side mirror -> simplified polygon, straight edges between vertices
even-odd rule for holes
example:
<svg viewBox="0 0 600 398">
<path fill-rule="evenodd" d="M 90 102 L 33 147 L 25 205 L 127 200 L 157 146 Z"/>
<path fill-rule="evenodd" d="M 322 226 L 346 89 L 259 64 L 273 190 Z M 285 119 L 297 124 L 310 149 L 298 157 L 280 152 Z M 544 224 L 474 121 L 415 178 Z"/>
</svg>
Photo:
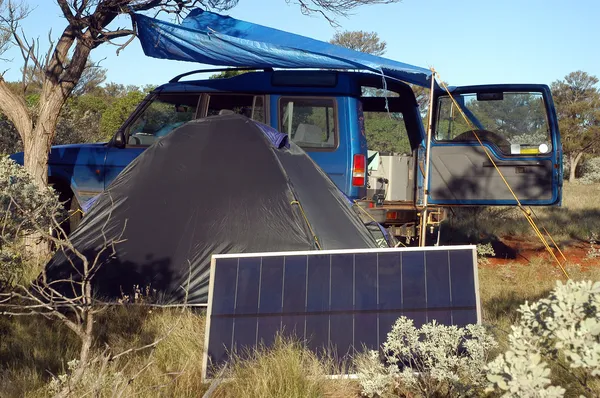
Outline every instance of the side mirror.
<svg viewBox="0 0 600 398">
<path fill-rule="evenodd" d="M 119 130 L 116 134 L 114 139 L 114 143 L 117 148 L 124 148 L 126 144 L 125 143 L 125 135 L 123 131 L 121 130 Z"/>
</svg>

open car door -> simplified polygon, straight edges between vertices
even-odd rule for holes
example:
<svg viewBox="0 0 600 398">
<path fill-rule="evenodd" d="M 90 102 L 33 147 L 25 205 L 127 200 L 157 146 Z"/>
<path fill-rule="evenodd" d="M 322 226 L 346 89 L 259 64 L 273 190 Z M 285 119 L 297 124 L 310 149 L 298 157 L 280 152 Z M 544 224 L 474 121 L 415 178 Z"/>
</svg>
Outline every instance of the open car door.
<svg viewBox="0 0 600 398">
<path fill-rule="evenodd" d="M 452 100 L 447 92 L 439 92 L 434 103 L 434 129 L 432 137 L 429 188 L 429 203 L 443 205 L 516 205 L 516 201 L 500 175 L 499 170 L 523 205 L 553 205 L 561 203 L 562 177 L 562 150 L 556 114 L 549 86 L 544 85 L 488 85 L 451 88 Z M 475 136 L 481 140 L 482 146 Z"/>
</svg>

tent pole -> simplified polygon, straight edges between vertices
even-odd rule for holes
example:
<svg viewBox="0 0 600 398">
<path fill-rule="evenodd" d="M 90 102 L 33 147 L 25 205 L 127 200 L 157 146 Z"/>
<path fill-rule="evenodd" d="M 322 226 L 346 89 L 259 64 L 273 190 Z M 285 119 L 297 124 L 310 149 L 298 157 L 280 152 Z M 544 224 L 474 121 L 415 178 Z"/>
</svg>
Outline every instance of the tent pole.
<svg viewBox="0 0 600 398">
<path fill-rule="evenodd" d="M 431 67 L 432 74 L 431 79 L 430 96 L 428 114 L 428 128 L 426 138 L 426 153 L 424 177 L 423 196 L 423 209 L 421 214 L 421 218 L 419 244 L 420 248 L 425 246 L 427 224 L 428 208 L 429 184 L 430 156 L 432 132 L 433 112 L 434 90 L 436 71 Z"/>
</svg>

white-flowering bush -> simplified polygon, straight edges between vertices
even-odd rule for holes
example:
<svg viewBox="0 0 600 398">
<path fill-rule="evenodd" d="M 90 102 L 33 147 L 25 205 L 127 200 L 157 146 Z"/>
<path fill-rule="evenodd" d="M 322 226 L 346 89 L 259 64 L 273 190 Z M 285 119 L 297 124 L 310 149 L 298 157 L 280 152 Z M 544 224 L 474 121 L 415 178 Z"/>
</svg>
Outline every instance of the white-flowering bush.
<svg viewBox="0 0 600 398">
<path fill-rule="evenodd" d="M 3 235 L 14 234 L 20 230 L 28 230 L 35 229 L 34 224 L 36 223 L 45 228 L 49 227 L 53 216 L 57 215 L 61 208 L 56 192 L 51 187 L 40 188 L 26 170 L 8 157 L 1 157 L 0 162 L 0 216 L 3 221 Z"/>
<path fill-rule="evenodd" d="M 122 371 L 115 370 L 114 367 L 108 366 L 105 368 L 97 365 L 90 365 L 79 382 L 74 384 L 71 377 L 73 372 L 79 367 L 80 362 L 77 358 L 67 362 L 67 372 L 53 377 L 46 386 L 47 393 L 53 396 L 58 396 L 66 386 L 72 395 L 68 396 L 84 396 L 88 395 L 95 396 L 101 396 L 101 390 L 108 390 L 116 394 L 111 396 L 121 396 L 122 392 L 121 389 L 130 383 L 130 379 L 126 377 Z"/>
<path fill-rule="evenodd" d="M 495 257 L 495 252 L 491 243 L 486 243 L 488 244 L 477 244 L 476 247 L 477 252 L 478 260 L 481 264 L 488 264 L 489 262 L 488 256 L 489 257 Z"/>
<path fill-rule="evenodd" d="M 600 182 L 600 157 L 594 157 L 586 160 L 582 167 L 582 175 L 581 182 L 587 184 L 596 183 Z"/>
<path fill-rule="evenodd" d="M 481 325 L 469 325 L 463 328 L 441 325 L 434 321 L 424 325 L 419 329 L 415 328 L 412 320 L 402 316 L 394 324 L 383 346 L 384 364 L 380 361 L 375 351 L 363 356 L 357 363 L 359 379 L 363 394 L 370 397 L 384 396 L 392 391 L 404 391 L 411 395 L 426 396 L 463 396 L 473 394 L 483 388 L 486 380 L 483 370 L 488 358 L 489 351 L 496 346 L 496 342 Z"/>
<path fill-rule="evenodd" d="M 360 382 L 362 395 L 370 398 L 377 397 L 385 397 L 395 384 L 395 373 L 388 371 L 381 360 L 377 351 L 366 351 L 358 355 L 354 361 L 357 371 L 357 375 Z"/>
<path fill-rule="evenodd" d="M 590 393 L 589 380 L 600 376 L 600 282 L 581 281 L 576 282 L 570 280 L 565 284 L 559 282 L 548 298 L 542 299 L 532 304 L 525 303 L 520 308 L 521 317 L 519 325 L 513 326 L 509 337 L 510 347 L 509 351 L 499 356 L 487 366 L 488 372 L 489 390 L 498 389 L 503 390 L 505 397 L 559 397 L 564 395 L 565 389 L 559 386 L 551 386 L 549 363 L 555 363 L 559 366 L 567 369 L 574 382 L 579 383 L 584 390 Z"/>
<path fill-rule="evenodd" d="M 61 217 L 62 207 L 58 200 L 57 194 L 50 188 L 41 188 L 36 185 L 28 172 L 22 167 L 7 157 L 0 157 L 0 218 L 1 222 L 0 235 L 0 290 L 10 284 L 20 275 L 23 263 L 22 237 L 40 228 L 49 231 L 53 217 Z"/>
<path fill-rule="evenodd" d="M 6 244 L 0 243 L 0 291 L 9 286 L 14 286 L 18 281 L 22 279 L 24 272 L 24 255 L 22 246 L 15 244 Z"/>
<path fill-rule="evenodd" d="M 600 247 L 598 247 L 598 236 L 597 234 L 592 232 L 590 237 L 589 240 L 590 247 L 588 251 L 587 252 L 586 258 L 591 259 L 597 258 L 600 257 Z"/>
</svg>

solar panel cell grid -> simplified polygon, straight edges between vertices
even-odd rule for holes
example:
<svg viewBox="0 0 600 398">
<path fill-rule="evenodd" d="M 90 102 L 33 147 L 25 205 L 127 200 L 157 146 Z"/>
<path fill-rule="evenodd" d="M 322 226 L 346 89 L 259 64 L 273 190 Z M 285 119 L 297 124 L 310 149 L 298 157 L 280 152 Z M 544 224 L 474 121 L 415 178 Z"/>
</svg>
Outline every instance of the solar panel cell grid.
<svg viewBox="0 0 600 398">
<path fill-rule="evenodd" d="M 308 348 L 317 352 L 329 349 L 341 358 L 365 347 L 376 349 L 382 344 L 396 319 L 403 315 L 413 319 L 417 327 L 436 318 L 439 323 L 460 325 L 480 322 L 474 246 L 441 248 L 357 250 L 353 253 L 348 251 L 329 251 L 294 253 L 273 253 L 232 256 L 213 256 L 206 339 L 205 370 L 223 365 L 232 349 L 241 352 L 260 343 L 271 345 L 277 332 L 294 336 L 305 341 Z"/>
</svg>

